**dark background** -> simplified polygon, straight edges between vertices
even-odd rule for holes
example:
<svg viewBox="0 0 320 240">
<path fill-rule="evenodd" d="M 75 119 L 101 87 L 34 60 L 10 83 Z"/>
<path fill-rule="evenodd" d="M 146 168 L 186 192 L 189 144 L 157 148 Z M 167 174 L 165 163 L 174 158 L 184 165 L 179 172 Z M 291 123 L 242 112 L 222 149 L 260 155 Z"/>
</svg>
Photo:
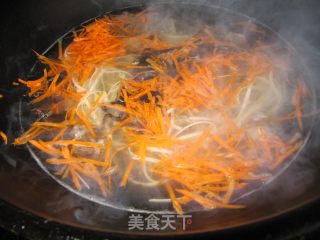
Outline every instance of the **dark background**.
<svg viewBox="0 0 320 240">
<path fill-rule="evenodd" d="M 126 213 L 111 212 L 107 214 L 99 211 L 100 207 L 83 200 L 63 189 L 43 172 L 30 158 L 26 149 L 2 145 L 0 149 L 0 239 L 95 239 L 124 238 L 120 231 L 126 227 Z M 13 0 L 1 3 L 0 27 L 1 31 L 0 46 L 0 93 L 4 95 L 4 99 L 0 101 L 0 129 L 8 133 L 9 140 L 13 140 L 19 131 L 15 121 L 15 104 L 23 92 L 22 88 L 13 88 L 12 82 L 18 78 L 30 78 L 30 70 L 36 59 L 31 49 L 41 53 L 54 41 L 80 23 L 110 10 L 130 5 L 134 5 L 152 1 L 70 0 Z M 311 160 L 306 163 L 298 163 L 286 174 L 297 174 L 293 182 L 288 183 L 284 174 L 282 186 L 270 186 L 269 190 L 275 198 L 267 200 L 268 195 L 264 192 L 258 193 L 255 198 L 247 201 L 254 201 L 257 206 L 239 216 L 245 220 L 242 225 L 232 229 L 222 227 L 232 222 L 232 215 L 223 213 L 214 216 L 198 214 L 195 220 L 204 229 L 210 225 L 209 220 L 214 218 L 215 224 L 220 227 L 215 233 L 199 236 L 210 239 L 272 240 L 283 239 L 319 239 L 320 223 L 319 181 L 320 183 L 318 152 L 318 131 L 312 135 L 312 143 L 304 157 Z M 241 0 L 230 0 L 228 1 L 201 1 L 220 5 L 253 16 L 279 32 L 293 44 L 299 52 L 310 70 L 310 77 L 315 80 L 316 91 L 320 85 L 318 80 L 319 66 L 320 32 L 319 28 L 320 18 L 320 1 L 314 0 L 273 1 L 259 0 L 255 1 Z M 108 226 L 117 232 L 111 234 L 89 230 L 103 227 Z M 288 190 L 288 185 L 294 188 Z"/>
</svg>

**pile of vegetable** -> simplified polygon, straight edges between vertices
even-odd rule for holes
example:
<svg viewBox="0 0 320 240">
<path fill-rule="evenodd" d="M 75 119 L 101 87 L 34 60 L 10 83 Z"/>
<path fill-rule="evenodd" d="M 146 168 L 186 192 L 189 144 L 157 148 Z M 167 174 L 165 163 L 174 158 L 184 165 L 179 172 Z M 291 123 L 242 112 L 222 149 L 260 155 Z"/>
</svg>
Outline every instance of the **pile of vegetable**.
<svg viewBox="0 0 320 240">
<path fill-rule="evenodd" d="M 126 188 L 128 184 L 134 184 L 142 188 L 163 188 L 176 211 L 182 215 L 185 204 L 196 203 L 206 209 L 217 208 L 240 208 L 244 206 L 231 204 L 234 192 L 244 188 L 254 181 L 263 181 L 271 177 L 277 168 L 292 156 L 303 143 L 303 123 L 302 119 L 303 99 L 309 98 L 309 92 L 303 81 L 292 80 L 274 63 L 272 55 L 268 54 L 268 49 L 273 47 L 264 43 L 265 32 L 252 23 L 234 23 L 234 28 L 245 30 L 255 36 L 255 41 L 249 41 L 246 35 L 233 32 L 224 32 L 213 26 L 194 27 L 190 32 L 176 30 L 174 19 L 167 19 L 166 24 L 158 28 L 147 27 L 152 15 L 147 11 L 134 14 L 125 13 L 98 19 L 74 33 L 73 41 L 64 49 L 59 41 L 58 58 L 53 59 L 37 54 L 41 62 L 46 65 L 40 78 L 35 80 L 18 80 L 29 88 L 33 108 L 45 112 L 47 117 L 33 123 L 13 144 L 20 145 L 29 143 L 44 154 L 46 163 L 55 166 L 55 174 L 63 179 L 70 179 L 77 190 L 97 187 L 105 197 L 113 194 L 116 188 Z M 282 125 L 293 126 L 288 131 Z M 150 201 L 161 201 L 161 199 L 150 199 Z"/>
</svg>

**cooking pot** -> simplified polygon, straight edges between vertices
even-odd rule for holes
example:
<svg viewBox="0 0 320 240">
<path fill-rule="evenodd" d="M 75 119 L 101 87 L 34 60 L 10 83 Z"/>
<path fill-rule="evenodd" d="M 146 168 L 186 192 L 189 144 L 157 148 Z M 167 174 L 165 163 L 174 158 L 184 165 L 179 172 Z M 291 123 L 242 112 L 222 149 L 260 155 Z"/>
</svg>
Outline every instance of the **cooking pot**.
<svg viewBox="0 0 320 240">
<path fill-rule="evenodd" d="M 180 222 L 175 230 L 169 229 L 158 231 L 132 231 L 128 229 L 128 223 L 132 212 L 111 208 L 78 196 L 62 187 L 45 173 L 36 163 L 25 148 L 2 144 L 0 151 L 0 197 L 4 216 L 27 214 L 26 221 L 38 221 L 42 229 L 56 228 L 71 234 L 78 232 L 82 234 L 96 234 L 101 237 L 107 236 L 120 237 L 183 237 L 203 234 L 226 233 L 244 226 L 249 227 L 261 222 L 270 221 L 295 209 L 302 208 L 313 202 L 317 201 L 320 195 L 320 189 L 317 184 L 320 180 L 320 163 L 318 154 L 319 142 L 317 124 L 317 115 L 314 115 L 314 126 L 309 139 L 302 151 L 295 161 L 272 182 L 239 200 L 246 208 L 238 210 L 217 209 L 192 213 L 192 221 L 185 222 L 187 226 L 182 226 Z M 312 84 L 317 96 L 319 84 L 318 75 L 320 61 L 319 57 L 320 33 L 317 29 L 317 25 L 320 21 L 319 13 L 320 5 L 318 1 L 303 1 L 299 0 L 289 1 L 249 1 L 245 0 L 231 1 L 152 1 L 67 0 L 20 1 L 16 0 L 5 3 L 1 17 L 2 35 L 0 41 L 0 70 L 1 74 L 0 93 L 4 96 L 0 101 L 0 129 L 7 133 L 10 143 L 20 132 L 18 121 L 18 103 L 25 91 L 23 87 L 11 84 L 18 78 L 30 78 L 34 76 L 33 68 L 36 58 L 32 50 L 43 53 L 59 38 L 72 29 L 89 20 L 110 12 L 130 11 L 143 8 L 155 2 L 164 8 L 182 10 L 188 9 L 205 12 L 208 17 L 217 13 L 217 7 L 248 16 L 264 24 L 287 40 L 296 49 L 301 65 L 301 69 Z"/>
</svg>

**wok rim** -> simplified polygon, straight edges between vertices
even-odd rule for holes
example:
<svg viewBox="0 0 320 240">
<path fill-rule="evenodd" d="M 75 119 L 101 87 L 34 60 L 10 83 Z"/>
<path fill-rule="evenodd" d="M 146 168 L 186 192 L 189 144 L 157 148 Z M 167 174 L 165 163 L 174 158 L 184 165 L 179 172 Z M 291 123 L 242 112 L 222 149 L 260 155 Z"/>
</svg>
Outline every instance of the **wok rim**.
<svg viewBox="0 0 320 240">
<path fill-rule="evenodd" d="M 299 209 L 312 203 L 320 199 L 320 195 L 318 195 L 303 201 L 283 210 L 261 217 L 259 217 L 253 220 L 242 221 L 241 223 L 237 224 L 238 223 L 231 224 L 227 226 L 214 229 L 193 230 L 181 232 L 160 232 L 150 232 L 146 231 L 140 232 L 127 230 L 127 232 L 122 231 L 118 230 L 114 230 L 105 228 L 90 226 L 73 222 L 64 221 L 55 217 L 49 218 L 59 225 L 63 227 L 71 226 L 77 229 L 94 232 L 97 232 L 105 234 L 113 234 L 121 236 L 132 237 L 138 236 L 145 237 L 150 237 L 155 235 L 163 237 L 170 236 L 180 236 L 189 235 L 189 236 L 201 234 L 216 233 L 233 229 L 238 229 L 247 226 L 268 221 L 284 215 Z M 14 204 L 9 201 L 4 200 L 7 204 L 12 205 L 16 207 L 20 210 L 24 210 L 42 218 L 47 219 L 41 212 L 36 211 L 29 207 L 25 207 L 21 208 L 20 206 Z M 107 14 L 113 12 L 132 8 L 137 7 L 144 7 L 144 4 L 140 4 L 138 5 L 134 5 L 128 6 L 124 8 L 115 9 L 109 12 L 104 13 Z M 180 4 L 185 4 L 200 5 L 195 3 L 180 2 Z M 217 6 L 220 8 L 225 9 L 232 12 L 230 9 Z M 159 4 L 168 3 L 168 1 L 156 3 Z M 82 23 L 82 24 L 92 20 L 92 18 Z M 265 25 L 257 20 L 259 24 Z M 308 66 L 303 66 L 304 68 Z M 247 17 L 249 16 L 243 15 Z"/>
<path fill-rule="evenodd" d="M 115 205 L 115 203 L 111 203 L 104 201 L 102 197 L 92 193 L 87 193 L 81 192 L 75 189 L 69 184 L 55 176 L 45 165 L 41 160 L 41 159 L 27 142 L 26 146 L 32 158 L 44 172 L 65 189 L 78 196 L 99 205 L 115 209 L 120 211 L 124 211 L 133 213 L 152 214 L 150 213 L 159 214 L 175 214 L 176 212 L 171 210 L 167 211 L 159 210 L 154 211 L 132 208 L 127 206 Z M 310 125 L 303 139 L 303 143 L 295 154 L 282 166 L 275 173 L 272 178 L 258 186 L 258 187 L 234 198 L 231 202 L 234 202 L 247 197 L 253 194 L 271 183 L 287 170 L 290 166 L 300 155 L 310 140 L 310 139 L 314 125 L 314 118 L 313 116 Z M 134 9 L 144 9 L 148 4 L 134 4 L 129 6 L 114 9 L 103 13 L 95 17 L 86 20 L 82 22 L 77 26 L 72 28 L 50 44 L 48 48 L 41 53 L 43 55 L 47 54 L 59 41 L 67 36 L 73 31 L 77 30 L 95 20 L 113 13 L 121 12 Z M 216 5 L 209 5 L 207 6 L 213 9 L 220 9 L 224 11 L 244 18 L 258 24 L 275 36 L 282 42 L 296 55 L 298 55 L 296 48 L 287 39 L 264 23 L 252 17 L 240 12 L 227 8 Z M 201 7 L 205 7 L 206 2 L 195 3 L 197 2 L 180 1 L 182 2 L 174 2 L 177 4 L 187 6 L 191 5 Z M 316 109 L 317 104 L 313 86 L 311 86 L 310 90 L 313 97 L 311 103 L 313 104 L 312 108 Z M 163 0 L 156 3 L 152 3 L 152 6 L 170 5 L 170 0 Z M 310 78 L 308 72 L 308 67 L 304 64 L 303 60 L 299 60 L 303 65 L 302 69 L 306 69 L 306 73 L 302 74 Z M 21 121 L 21 112 L 19 109 L 19 118 L 21 130 L 23 132 L 23 127 Z M 200 211 L 196 210 L 186 212 L 191 214 Z M 31 68 L 30 72 L 33 72 L 37 62 Z M 21 99 L 19 103 L 19 108 L 23 108 L 21 106 Z M 205 208 L 203 212 L 207 211 Z"/>
</svg>

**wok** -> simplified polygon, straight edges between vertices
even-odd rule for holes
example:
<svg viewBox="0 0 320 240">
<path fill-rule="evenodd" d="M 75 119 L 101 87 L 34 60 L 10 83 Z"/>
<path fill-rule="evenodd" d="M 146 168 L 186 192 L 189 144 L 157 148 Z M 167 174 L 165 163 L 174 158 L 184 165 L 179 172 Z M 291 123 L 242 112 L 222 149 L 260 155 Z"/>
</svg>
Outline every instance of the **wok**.
<svg viewBox="0 0 320 240">
<path fill-rule="evenodd" d="M 240 210 L 228 210 L 216 209 L 212 211 L 192 212 L 192 223 L 184 230 L 178 228 L 174 232 L 170 229 L 156 232 L 148 231 L 128 231 L 128 224 L 129 212 L 111 208 L 85 199 L 63 188 L 42 170 L 33 159 L 25 148 L 8 145 L 1 145 L 0 178 L 0 199 L 6 204 L 16 206 L 4 209 L 21 209 L 27 212 L 32 217 L 52 221 L 54 226 L 64 226 L 73 227 L 82 231 L 97 232 L 103 236 L 148 237 L 159 236 L 157 237 L 180 236 L 220 232 L 226 232 L 242 226 L 249 226 L 262 221 L 271 220 L 280 215 L 286 214 L 295 209 L 300 208 L 318 199 L 320 195 L 320 189 L 317 184 L 320 179 L 320 163 L 318 153 L 318 133 L 315 127 L 311 133 L 310 137 L 298 158 L 273 181 L 253 193 L 241 198 L 241 203 L 248 207 Z M 36 59 L 31 49 L 41 52 L 46 51 L 51 44 L 64 34 L 82 23 L 107 12 L 142 8 L 153 1 L 110 1 L 104 0 L 78 1 L 74 0 L 64 1 L 40 1 L 32 0 L 27 2 L 18 0 L 8 2 L 1 16 L 2 34 L 1 43 L 0 70 L 2 78 L 0 92 L 4 96 L 0 103 L 0 113 L 1 129 L 8 133 L 9 140 L 13 140 L 21 130 L 17 120 L 18 103 L 24 92 L 24 88 L 12 86 L 12 82 L 18 78 L 28 78 L 33 77 L 32 68 Z M 303 66 L 301 70 L 312 81 L 314 93 L 318 93 L 318 84 L 317 73 L 320 61 L 318 54 L 320 43 L 320 34 L 315 29 L 320 20 L 316 12 L 320 10 L 320 3 L 311 0 L 306 3 L 302 1 L 244 1 L 200 1 L 195 4 L 189 1 L 163 1 L 164 6 L 168 8 L 187 9 L 204 9 L 208 17 L 217 7 L 230 9 L 235 12 L 247 15 L 266 25 L 280 34 L 294 46 Z M 315 116 L 315 125 L 317 127 L 317 116 Z"/>
</svg>

